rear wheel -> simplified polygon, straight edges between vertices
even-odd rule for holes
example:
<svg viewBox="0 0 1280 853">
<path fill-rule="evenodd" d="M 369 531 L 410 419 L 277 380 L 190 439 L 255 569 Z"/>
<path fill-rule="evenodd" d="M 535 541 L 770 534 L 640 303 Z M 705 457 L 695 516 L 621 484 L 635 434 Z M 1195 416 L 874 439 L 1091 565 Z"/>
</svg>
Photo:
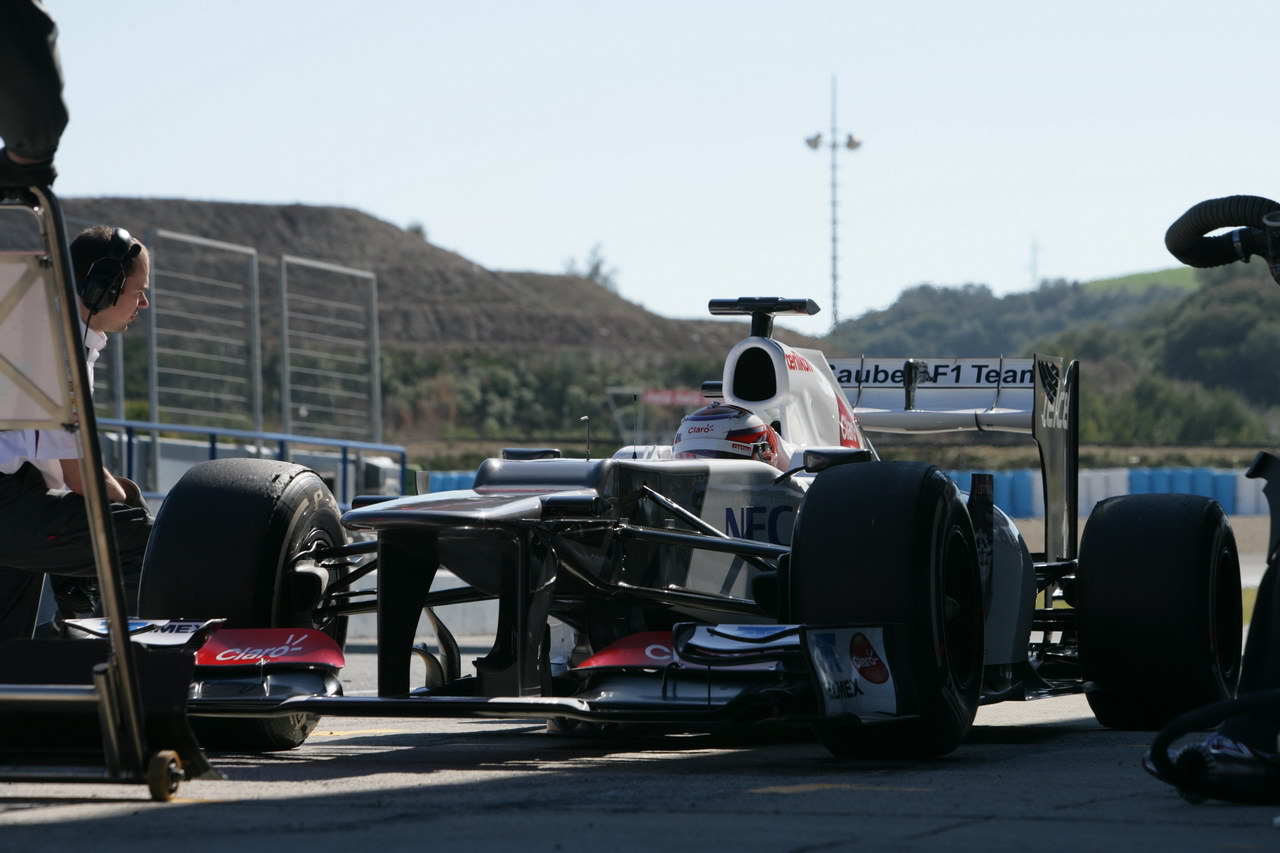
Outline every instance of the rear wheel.
<svg viewBox="0 0 1280 853">
<path fill-rule="evenodd" d="M 784 604 L 787 621 L 809 624 L 897 623 L 903 625 L 910 676 L 917 694 L 918 718 L 866 726 L 850 722 L 827 722 L 818 727 L 819 738 L 836 756 L 934 756 L 953 751 L 968 731 L 977 709 L 983 661 L 983 618 L 980 574 L 972 522 L 954 483 L 936 466 L 914 463 L 871 462 L 845 465 L 820 473 L 804 498 L 794 528 Z"/>
<path fill-rule="evenodd" d="M 1234 535 L 1219 503 L 1201 496 L 1157 494 L 1120 496 L 1100 502 L 1089 517 L 1081 542 L 1076 603 L 1080 664 L 1088 700 L 1097 720 L 1109 728 L 1154 731 L 1181 713 L 1233 696 L 1240 671 L 1242 615 L 1239 563 Z"/>
<path fill-rule="evenodd" d="M 146 618 L 227 619 L 227 627 L 301 627 L 325 631 L 341 645 L 345 639 L 345 619 L 317 622 L 313 614 L 326 586 L 338 578 L 339 570 L 297 564 L 294 557 L 312 548 L 340 545 L 346 541 L 336 502 L 319 476 L 302 466 L 273 460 L 231 459 L 205 462 L 190 469 L 164 499 L 145 558 L 140 593 L 140 613 Z M 271 718 L 193 718 L 192 726 L 203 746 L 256 751 L 286 749 L 301 745 L 319 720 L 310 713 Z"/>
</svg>

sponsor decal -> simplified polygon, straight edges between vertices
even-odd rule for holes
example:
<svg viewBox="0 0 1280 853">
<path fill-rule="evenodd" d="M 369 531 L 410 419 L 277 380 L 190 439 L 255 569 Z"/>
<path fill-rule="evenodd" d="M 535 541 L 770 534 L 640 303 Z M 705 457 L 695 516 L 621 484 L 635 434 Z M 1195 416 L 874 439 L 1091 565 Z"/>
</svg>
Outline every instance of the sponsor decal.
<svg viewBox="0 0 1280 853">
<path fill-rule="evenodd" d="M 835 634 L 827 632 L 817 633 L 810 634 L 813 649 L 821 659 L 825 670 L 836 673 L 843 673 L 845 669 L 839 655 L 835 652 Z"/>
<path fill-rule="evenodd" d="M 794 352 L 787 352 L 785 355 L 785 361 L 789 371 L 812 372 L 813 368 L 809 361 L 805 357 Z"/>
<path fill-rule="evenodd" d="M 583 661 L 575 669 L 587 669 L 605 667 L 638 667 L 645 668 L 664 667 L 673 663 L 681 662 L 675 653 L 670 631 L 653 631 L 631 635 L 611 644 L 604 649 Z"/>
<path fill-rule="evenodd" d="M 974 375 L 972 380 L 975 384 L 988 385 L 1021 386 L 1028 386 L 1032 384 L 1032 368 L 1000 368 L 987 365 L 971 365 Z"/>
<path fill-rule="evenodd" d="M 199 630 L 205 626 L 205 622 L 161 620 L 129 619 L 128 628 L 131 641 L 147 646 L 181 646 L 187 643 Z M 95 618 L 71 619 L 67 620 L 68 626 L 80 630 L 89 635 L 105 638 L 109 632 L 109 621 L 103 618 Z"/>
<path fill-rule="evenodd" d="M 164 625 L 158 626 L 153 629 L 153 633 L 166 634 L 189 634 L 194 633 L 201 627 L 203 623 L 191 622 L 171 622 Z"/>
<path fill-rule="evenodd" d="M 129 619 L 127 623 L 127 631 L 131 633 L 150 627 L 152 632 L 163 630 L 167 633 L 174 633 L 181 625 L 185 632 L 192 632 L 203 623 L 192 622 L 182 623 L 176 623 L 163 620 Z M 106 634 L 109 630 L 110 622 L 106 618 L 93 618 L 75 619 L 67 620 L 68 623 L 95 633 Z"/>
<path fill-rule="evenodd" d="M 215 660 L 222 662 L 235 661 L 239 662 L 263 660 L 269 660 L 301 655 L 306 650 L 302 643 L 308 635 L 302 634 L 296 638 L 291 634 L 282 645 L 270 648 L 234 647 L 217 652 L 214 656 Z"/>
<path fill-rule="evenodd" d="M 1038 361 L 1037 367 L 1046 398 L 1052 404 L 1056 399 L 1060 378 L 1060 371 L 1056 364 L 1046 361 Z"/>
<path fill-rule="evenodd" d="M 689 435 L 707 433 L 713 432 L 716 428 L 715 426 L 710 424 L 706 425 L 694 425 L 687 426 L 686 431 Z"/>
<path fill-rule="evenodd" d="M 661 643 L 652 643 L 645 647 L 645 655 L 649 660 L 659 663 L 668 663 L 674 661 L 675 657 L 674 650 L 668 645 Z"/>
<path fill-rule="evenodd" d="M 1044 402 L 1040 416 L 1041 426 L 1047 428 L 1066 429 L 1069 424 L 1069 407 L 1070 395 L 1069 390 L 1062 378 L 1059 366 L 1055 363 L 1047 361 L 1037 361 L 1037 369 L 1041 384 L 1044 390 Z"/>
<path fill-rule="evenodd" d="M 225 629 L 217 632 L 197 652 L 196 664 L 203 666 L 251 665 L 276 663 L 299 664 L 314 664 L 341 667 L 345 662 L 342 652 L 331 638 L 319 631 L 301 631 L 294 629 Z"/>
<path fill-rule="evenodd" d="M 824 688 L 829 699 L 835 700 L 852 699 L 864 695 L 864 691 L 856 679 L 842 679 L 838 681 L 824 683 Z"/>
<path fill-rule="evenodd" d="M 862 677 L 873 684 L 883 684 L 889 680 L 889 672 L 887 667 L 868 638 L 861 632 L 854 634 L 850 641 L 849 656 L 855 668 Z"/>
<path fill-rule="evenodd" d="M 833 629 L 807 629 L 803 635 L 816 678 L 816 688 L 826 715 L 833 716 L 852 714 L 865 718 L 881 718 L 898 715 L 899 711 L 897 689 L 888 663 L 876 650 L 884 647 L 884 628 L 876 626 L 865 626 Z"/>
<path fill-rule="evenodd" d="M 673 666 L 679 669 L 708 669 L 707 664 L 690 664 L 675 653 L 671 631 L 653 631 L 635 634 L 622 638 L 584 660 L 572 669 L 579 671 L 598 669 L 623 668 L 656 670 Z M 774 665 L 768 661 L 745 664 L 724 663 L 723 668 L 727 670 L 768 670 Z M 778 631 L 777 625 L 765 626 L 774 631 Z"/>
<path fill-rule="evenodd" d="M 918 364 L 918 380 L 923 383 L 969 387 L 1029 387 L 1033 381 L 1033 370 L 1030 366 L 993 363 L 987 361 L 968 360 L 940 362 L 930 365 Z M 906 380 L 902 362 L 864 363 L 854 359 L 853 365 L 846 361 L 828 364 L 840 385 L 845 387 L 868 386 L 902 386 Z"/>
<path fill-rule="evenodd" d="M 837 396 L 837 403 L 839 414 L 839 424 L 841 445 L 846 447 L 861 448 L 861 440 L 856 417 L 849 408 L 844 398 Z"/>
<path fill-rule="evenodd" d="M 795 507 L 788 505 L 762 506 L 725 507 L 725 524 L 723 529 L 733 538 L 751 539 L 776 544 L 786 544 L 790 538 L 790 515 L 795 513 Z M 787 525 L 785 536 L 783 530 L 784 520 Z"/>
</svg>

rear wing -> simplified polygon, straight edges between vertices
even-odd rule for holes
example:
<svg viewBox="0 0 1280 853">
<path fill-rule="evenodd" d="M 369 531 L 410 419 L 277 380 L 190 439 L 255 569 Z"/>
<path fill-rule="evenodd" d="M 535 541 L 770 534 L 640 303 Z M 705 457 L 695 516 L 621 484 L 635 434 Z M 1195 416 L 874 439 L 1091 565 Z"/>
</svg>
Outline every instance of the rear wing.
<svg viewBox="0 0 1280 853">
<path fill-rule="evenodd" d="M 864 430 L 903 433 L 930 433 L 967 430 L 1030 433 L 1039 446 L 1045 513 L 1045 560 L 1053 561 L 1076 558 L 1078 446 L 1078 363 L 1058 357 L 1036 355 L 1031 358 L 945 358 L 929 359 L 853 358 L 829 359 L 829 364 Z"/>
<path fill-rule="evenodd" d="M 1034 358 L 1002 359 L 903 359 L 861 357 L 828 360 L 834 374 L 864 429 L 894 432 L 940 432 L 958 430 L 991 430 L 1031 433 L 1034 404 Z"/>
</svg>

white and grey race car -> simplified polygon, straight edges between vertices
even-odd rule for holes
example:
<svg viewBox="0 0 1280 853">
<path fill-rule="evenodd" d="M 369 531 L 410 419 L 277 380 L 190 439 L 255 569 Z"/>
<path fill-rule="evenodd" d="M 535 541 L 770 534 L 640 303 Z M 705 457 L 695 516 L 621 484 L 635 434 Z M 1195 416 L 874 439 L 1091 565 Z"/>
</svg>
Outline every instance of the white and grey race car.
<svg viewBox="0 0 1280 853">
<path fill-rule="evenodd" d="M 742 298 L 711 301 L 711 313 L 750 316 L 751 333 L 728 352 L 721 379 L 704 385 L 705 397 L 759 415 L 793 450 L 787 472 L 753 459 L 672 458 L 668 447 L 626 447 L 603 459 L 564 458 L 558 451 L 511 451 L 481 464 L 472 489 L 360 502 L 343 516 L 317 474 L 290 463 L 248 459 L 216 460 L 193 467 L 164 501 L 144 570 L 140 624 L 200 624 L 211 645 L 197 662 L 187 710 L 234 745 L 277 749 L 302 743 L 318 715 L 542 717 L 564 731 L 640 723 L 693 731 L 738 724 L 807 725 L 835 755 L 939 755 L 958 747 L 981 704 L 1085 691 L 1100 722 L 1120 728 L 1155 728 L 1179 712 L 1232 694 L 1239 669 L 1241 624 L 1239 569 L 1232 531 L 1218 503 L 1188 495 L 1139 495 L 1104 500 L 1093 510 L 1076 549 L 1077 364 L 1059 359 L 827 359 L 818 351 L 792 348 L 771 336 L 774 315 L 818 311 L 808 299 Z M 866 435 L 875 431 L 999 430 L 1029 434 L 1039 444 L 1047 535 L 1033 554 L 1010 518 L 993 503 L 990 475 L 976 475 L 967 493 L 934 464 L 881 461 Z M 346 616 L 377 612 L 378 695 L 342 697 L 336 679 Z M 458 646 L 447 626 L 450 605 L 494 599 L 499 603 L 494 646 L 465 675 Z M 435 649 L 413 647 L 424 611 L 436 635 Z M 219 632 L 277 629 L 255 648 L 251 632 L 217 644 Z M 427 662 L 426 684 L 410 683 L 414 655 Z M 454 588 L 431 589 L 442 568 L 461 581 Z M 357 591 L 355 581 L 376 572 L 376 590 Z"/>
</svg>

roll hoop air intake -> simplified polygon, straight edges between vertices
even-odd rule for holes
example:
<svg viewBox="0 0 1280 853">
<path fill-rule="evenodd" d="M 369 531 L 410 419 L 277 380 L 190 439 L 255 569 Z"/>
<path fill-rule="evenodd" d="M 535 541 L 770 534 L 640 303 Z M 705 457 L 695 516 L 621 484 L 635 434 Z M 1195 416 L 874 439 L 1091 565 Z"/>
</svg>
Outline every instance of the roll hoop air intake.
<svg viewBox="0 0 1280 853">
<path fill-rule="evenodd" d="M 1238 261 L 1248 261 L 1252 255 L 1259 255 L 1266 260 L 1273 279 L 1280 283 L 1280 203 L 1263 197 L 1239 195 L 1203 201 L 1191 207 L 1169 227 L 1165 237 L 1166 248 L 1185 265 L 1202 268 L 1215 267 Z M 1210 232 L 1225 228 L 1236 229 L 1226 234 L 1207 236 Z"/>
</svg>

